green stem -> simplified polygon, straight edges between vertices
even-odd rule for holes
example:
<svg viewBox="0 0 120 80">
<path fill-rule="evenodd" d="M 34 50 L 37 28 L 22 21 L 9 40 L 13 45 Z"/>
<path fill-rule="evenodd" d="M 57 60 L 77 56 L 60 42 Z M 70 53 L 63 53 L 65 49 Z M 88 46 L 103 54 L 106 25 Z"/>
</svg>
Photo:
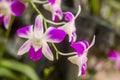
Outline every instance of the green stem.
<svg viewBox="0 0 120 80">
<path fill-rule="evenodd" d="M 12 16 L 11 19 L 10 24 L 8 30 L 6 30 L 5 35 L 5 41 L 3 43 L 2 50 L 1 48 L 0 55 L 0 59 L 2 59 L 5 49 L 6 45 L 7 42 L 9 37 L 12 26 L 12 24 L 14 20 L 14 16 Z"/>
<path fill-rule="evenodd" d="M 44 19 L 44 25 L 46 31 L 47 29 L 47 24 L 46 19 L 42 14 L 40 11 L 32 1 L 30 1 L 30 3 L 34 9 L 35 9 L 38 14 L 42 15 L 43 21 Z M 56 52 L 56 58 L 58 61 L 58 53 L 59 51 L 53 42 L 52 45 L 54 49 Z"/>
<path fill-rule="evenodd" d="M 56 52 L 56 58 L 58 61 L 58 53 L 59 51 L 53 42 L 52 45 Z"/>
<path fill-rule="evenodd" d="M 13 15 L 10 22 L 9 29 L 6 31 L 5 36 L 8 40 L 8 36 L 9 37 L 12 26 L 12 24 L 14 20 L 14 16 Z"/>
<path fill-rule="evenodd" d="M 45 19 L 44 17 L 44 22 L 45 30 L 47 30 L 47 24 Z"/>
<path fill-rule="evenodd" d="M 34 9 L 35 9 L 38 14 L 42 15 L 38 8 L 36 6 L 31 0 L 30 3 Z"/>
</svg>

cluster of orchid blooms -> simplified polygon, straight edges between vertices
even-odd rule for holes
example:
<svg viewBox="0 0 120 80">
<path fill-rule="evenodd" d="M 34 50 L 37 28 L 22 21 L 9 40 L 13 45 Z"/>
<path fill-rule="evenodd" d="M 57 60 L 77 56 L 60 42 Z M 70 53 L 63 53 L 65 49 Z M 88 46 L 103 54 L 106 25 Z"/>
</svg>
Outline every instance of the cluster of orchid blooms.
<svg viewBox="0 0 120 80">
<path fill-rule="evenodd" d="M 54 57 L 52 52 L 48 44 L 49 43 L 53 43 L 51 44 L 57 43 L 61 43 L 67 34 L 69 38 L 70 46 L 76 51 L 68 53 L 63 53 L 57 50 L 56 50 L 58 54 L 65 56 L 71 56 L 67 59 L 74 64 L 76 64 L 79 68 L 78 76 L 83 75 L 85 74 L 87 66 L 86 61 L 87 63 L 87 54 L 89 49 L 94 45 L 95 41 L 95 35 L 90 45 L 88 42 L 89 41 L 84 40 L 76 42 L 77 38 L 75 24 L 75 20 L 78 16 L 80 13 L 81 9 L 80 5 L 77 14 L 74 16 L 71 12 L 67 11 L 68 12 L 63 12 L 61 9 L 61 1 L 63 0 L 48 0 L 44 1 L 36 0 L 30 0 L 31 4 L 35 6 L 34 2 L 35 3 L 43 3 L 43 6 L 44 8 L 52 13 L 52 21 L 48 20 L 41 14 L 38 15 L 35 20 L 35 23 L 36 24 L 23 27 L 17 30 L 17 35 L 28 40 L 22 45 L 18 51 L 18 55 L 22 55 L 28 52 L 30 57 L 33 61 L 35 61 L 39 60 L 42 56 L 42 53 L 48 60 L 53 61 L 54 59 Z M 18 15 L 22 14 L 26 7 L 26 5 L 18 0 L 0 0 L 0 23 L 4 23 L 5 28 L 8 29 L 8 27 L 10 23 L 11 15 L 16 16 L 20 16 Z M 120 54 L 112 50 L 108 53 L 108 56 L 112 59 L 116 61 L 116 67 L 119 68 L 120 68 Z M 47 29 L 47 23 L 53 24 L 58 26 L 60 27 L 50 26 Z M 58 22 L 63 19 L 67 22 Z M 56 46 L 53 46 L 53 48 L 56 48 Z M 64 14 L 64 18 L 63 16 Z M 62 23 L 62 27 L 61 25 Z"/>
</svg>

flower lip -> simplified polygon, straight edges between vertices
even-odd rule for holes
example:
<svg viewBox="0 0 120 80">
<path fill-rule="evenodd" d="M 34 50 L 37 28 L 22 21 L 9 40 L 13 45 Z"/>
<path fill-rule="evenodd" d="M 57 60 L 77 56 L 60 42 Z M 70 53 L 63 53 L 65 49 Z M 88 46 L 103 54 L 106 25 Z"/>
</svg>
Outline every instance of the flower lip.
<svg viewBox="0 0 120 80">
<path fill-rule="evenodd" d="M 59 17 L 56 15 L 55 15 L 53 20 L 54 22 L 58 22 L 59 21 Z"/>
<path fill-rule="evenodd" d="M 57 8 L 59 9 L 54 10 L 53 13 L 53 19 L 52 20 L 56 22 L 57 22 L 62 19 L 63 14 L 62 13 L 61 9 Z"/>
<path fill-rule="evenodd" d="M 82 72 L 81 70 L 81 75 L 85 75 L 86 74 L 86 70 L 87 66 L 85 62 L 82 66 L 82 70 L 81 68 Z"/>
<path fill-rule="evenodd" d="M 42 48 L 39 48 L 36 52 L 33 46 L 31 46 L 29 52 L 30 60 L 31 58 L 34 62 L 35 61 L 39 60 L 42 56 Z"/>
<path fill-rule="evenodd" d="M 56 0 L 48 0 L 49 3 L 51 3 L 51 5 L 54 5 Z"/>
</svg>

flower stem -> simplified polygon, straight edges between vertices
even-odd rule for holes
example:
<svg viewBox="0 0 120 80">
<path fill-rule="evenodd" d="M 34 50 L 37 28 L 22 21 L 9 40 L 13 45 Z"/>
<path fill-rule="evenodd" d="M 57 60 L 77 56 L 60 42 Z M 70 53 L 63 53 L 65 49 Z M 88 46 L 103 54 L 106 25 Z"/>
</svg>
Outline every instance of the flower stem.
<svg viewBox="0 0 120 80">
<path fill-rule="evenodd" d="M 57 52 L 61 55 L 66 56 L 76 55 L 78 53 L 75 52 L 67 53 Z"/>
<path fill-rule="evenodd" d="M 34 3 L 44 4 L 48 2 L 49 1 L 39 1 L 33 0 Z"/>
<path fill-rule="evenodd" d="M 42 15 L 40 11 L 32 1 L 32 0 L 30 2 L 30 3 L 34 9 L 35 9 L 38 14 Z"/>
<path fill-rule="evenodd" d="M 6 45 L 7 42 L 9 37 L 12 26 L 12 24 L 14 20 L 14 16 L 12 16 L 11 19 L 10 24 L 8 30 L 6 30 L 5 35 L 5 42 L 4 40 L 3 45 L 1 49 L 0 50 L 0 59 L 2 59 L 5 49 Z"/>
<path fill-rule="evenodd" d="M 47 30 L 47 24 L 45 18 L 44 21 L 45 30 Z"/>
<path fill-rule="evenodd" d="M 59 51 L 53 42 L 52 45 L 56 52 L 56 58 L 58 61 L 58 53 Z"/>
</svg>

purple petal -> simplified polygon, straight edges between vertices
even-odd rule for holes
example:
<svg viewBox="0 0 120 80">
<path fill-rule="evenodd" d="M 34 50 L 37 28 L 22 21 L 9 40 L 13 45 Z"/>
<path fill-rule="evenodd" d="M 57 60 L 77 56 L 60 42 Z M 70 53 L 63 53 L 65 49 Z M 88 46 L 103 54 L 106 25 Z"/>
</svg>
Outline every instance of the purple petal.
<svg viewBox="0 0 120 80">
<path fill-rule="evenodd" d="M 75 30 L 73 33 L 72 31 L 72 37 L 69 33 L 69 42 L 73 43 L 74 42 L 76 41 L 77 37 Z"/>
<path fill-rule="evenodd" d="M 47 36 L 47 41 L 50 42 L 59 43 L 65 38 L 66 34 L 64 30 L 58 29 L 53 27 L 49 27 L 45 34 L 46 38 Z"/>
<path fill-rule="evenodd" d="M 55 60 L 53 59 L 53 55 L 47 43 L 44 43 L 43 48 L 42 46 L 42 51 L 45 57 L 51 61 Z"/>
<path fill-rule="evenodd" d="M 54 5 L 56 0 L 48 0 L 49 3 L 51 3 L 51 5 Z"/>
<path fill-rule="evenodd" d="M 35 50 L 33 46 L 31 46 L 29 52 L 30 59 L 34 60 L 32 61 L 36 61 L 39 60 L 42 56 L 42 48 L 41 48 L 36 51 Z"/>
<path fill-rule="evenodd" d="M 0 23 L 2 23 L 4 18 L 4 16 L 1 16 L 0 19 Z"/>
<path fill-rule="evenodd" d="M 11 15 L 8 15 L 4 17 L 4 25 L 7 30 L 8 28 L 10 23 L 11 17 Z"/>
<path fill-rule="evenodd" d="M 87 50 L 89 50 L 95 43 L 95 35 L 94 35 L 93 39 L 90 45 L 88 46 Z"/>
<path fill-rule="evenodd" d="M 81 75 L 85 75 L 87 66 L 86 63 L 82 65 Z"/>
<path fill-rule="evenodd" d="M 31 25 L 32 26 L 27 26 L 19 29 L 17 30 L 17 34 L 19 37 L 28 38 L 32 35 L 33 30 L 33 26 Z"/>
<path fill-rule="evenodd" d="M 86 48 L 85 44 L 83 44 L 85 43 L 81 41 L 81 42 L 72 43 L 71 45 L 75 50 L 77 52 L 78 56 L 81 56 L 84 52 Z"/>
<path fill-rule="evenodd" d="M 89 46 L 89 45 L 88 41 L 85 40 L 81 41 L 85 44 L 86 48 L 86 50 Z"/>
<path fill-rule="evenodd" d="M 64 15 L 65 13 L 65 17 L 64 17 L 66 21 L 70 22 L 71 21 L 74 19 L 74 15 L 70 12 L 65 12 Z"/>
<path fill-rule="evenodd" d="M 56 22 L 58 22 L 58 20 L 61 20 L 63 16 L 61 9 L 57 8 L 53 11 L 53 19 L 52 20 Z"/>
<path fill-rule="evenodd" d="M 113 50 L 110 50 L 108 53 L 108 57 L 109 57 L 114 60 L 117 60 L 118 56 L 119 56 L 118 53 Z"/>
<path fill-rule="evenodd" d="M 12 2 L 11 7 L 12 14 L 15 16 L 18 16 L 22 14 L 26 7 L 23 3 L 17 0 L 16 0 Z"/>
<path fill-rule="evenodd" d="M 53 21 L 56 22 L 60 21 L 59 20 L 59 17 L 55 15 L 54 16 Z"/>
<path fill-rule="evenodd" d="M 43 33 L 43 25 L 42 16 L 40 15 L 38 15 L 35 20 L 35 24 L 34 31 L 36 37 L 41 37 Z"/>
<path fill-rule="evenodd" d="M 22 55 L 29 51 L 31 43 L 28 39 L 20 48 L 18 51 L 18 55 Z"/>
</svg>

